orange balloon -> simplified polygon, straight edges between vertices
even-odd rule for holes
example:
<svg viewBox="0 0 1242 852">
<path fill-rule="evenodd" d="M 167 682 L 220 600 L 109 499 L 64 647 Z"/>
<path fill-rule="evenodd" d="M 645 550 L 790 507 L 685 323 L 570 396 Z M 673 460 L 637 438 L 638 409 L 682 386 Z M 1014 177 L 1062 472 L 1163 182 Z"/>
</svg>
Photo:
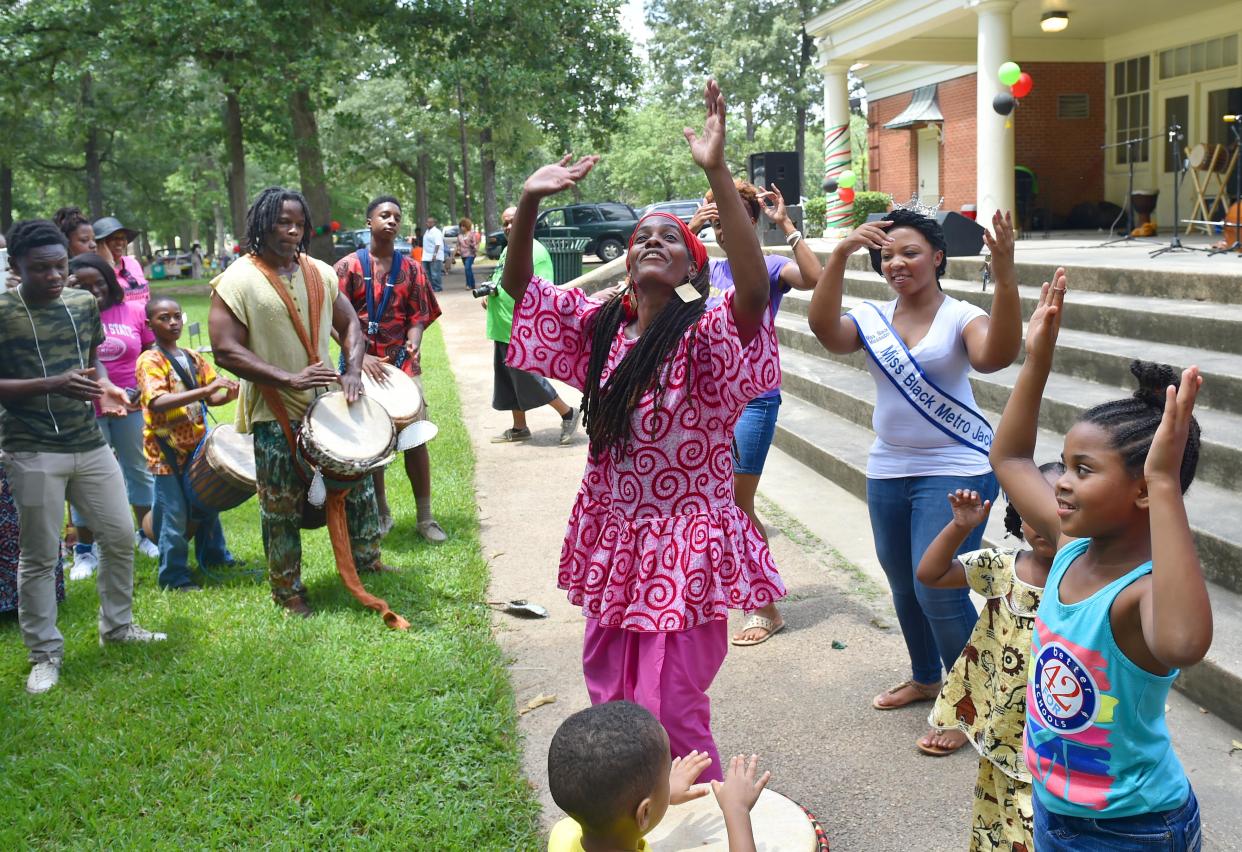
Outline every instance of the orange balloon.
<svg viewBox="0 0 1242 852">
<path fill-rule="evenodd" d="M 841 202 L 849 204 L 854 202 L 855 196 L 855 190 L 851 188 L 840 188 L 838 191 L 838 197 Z"/>
</svg>

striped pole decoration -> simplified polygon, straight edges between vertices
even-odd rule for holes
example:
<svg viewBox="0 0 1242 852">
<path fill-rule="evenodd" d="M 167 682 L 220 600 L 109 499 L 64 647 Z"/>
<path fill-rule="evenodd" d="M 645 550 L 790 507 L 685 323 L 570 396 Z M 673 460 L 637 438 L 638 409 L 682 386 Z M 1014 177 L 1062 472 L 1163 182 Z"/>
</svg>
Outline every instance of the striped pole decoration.
<svg viewBox="0 0 1242 852">
<path fill-rule="evenodd" d="M 840 174 L 849 169 L 851 164 L 850 126 L 848 122 L 826 129 L 824 141 L 824 156 L 825 180 L 838 178 Z M 833 194 L 829 196 L 826 217 L 826 228 L 830 230 L 836 228 L 848 228 L 852 222 L 853 207 L 852 203 L 844 203 Z"/>
</svg>

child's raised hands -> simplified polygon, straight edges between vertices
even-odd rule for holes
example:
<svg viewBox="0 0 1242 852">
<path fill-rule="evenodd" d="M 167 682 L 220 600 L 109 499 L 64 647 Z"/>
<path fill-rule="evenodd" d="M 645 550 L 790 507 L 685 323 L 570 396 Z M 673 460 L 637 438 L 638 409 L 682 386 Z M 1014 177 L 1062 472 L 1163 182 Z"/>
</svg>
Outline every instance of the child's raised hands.
<svg viewBox="0 0 1242 852">
<path fill-rule="evenodd" d="M 1067 286 L 1067 278 L 1064 268 L 1058 268 L 1051 283 L 1045 282 L 1042 287 L 1039 302 L 1028 322 L 1026 337 L 1027 358 L 1051 359 L 1059 333 L 1062 316 L 1063 304 Z"/>
<path fill-rule="evenodd" d="M 748 813 L 753 807 L 771 776 L 770 771 L 765 771 L 757 778 L 758 755 L 751 754 L 749 761 L 745 755 L 735 755 L 730 761 L 724 772 L 724 781 L 711 781 L 711 787 L 722 811 L 727 815 L 732 809 Z"/>
<path fill-rule="evenodd" d="M 990 500 L 981 500 L 979 492 L 970 490 L 959 489 L 948 494 L 948 499 L 952 507 L 953 517 L 953 524 L 964 530 L 972 530 L 986 521 L 992 504 Z"/>
<path fill-rule="evenodd" d="M 712 763 L 708 753 L 692 750 L 689 754 L 673 759 L 670 774 L 670 804 L 677 805 L 705 796 L 710 789 L 707 784 L 694 784 L 695 780 Z"/>
<path fill-rule="evenodd" d="M 1176 389 L 1171 385 L 1166 388 L 1165 405 L 1161 422 L 1153 438 L 1144 466 L 1144 474 L 1149 482 L 1154 479 L 1165 478 L 1181 489 L 1181 465 L 1192 421 L 1194 404 L 1203 381 L 1197 366 L 1191 366 L 1183 371 L 1180 384 Z"/>
<path fill-rule="evenodd" d="M 570 188 L 586 177 L 600 158 L 595 155 L 582 156 L 577 162 L 571 163 L 572 154 L 566 154 L 559 162 L 543 166 L 528 177 L 524 184 L 523 191 L 540 198 L 550 196 Z"/>
</svg>

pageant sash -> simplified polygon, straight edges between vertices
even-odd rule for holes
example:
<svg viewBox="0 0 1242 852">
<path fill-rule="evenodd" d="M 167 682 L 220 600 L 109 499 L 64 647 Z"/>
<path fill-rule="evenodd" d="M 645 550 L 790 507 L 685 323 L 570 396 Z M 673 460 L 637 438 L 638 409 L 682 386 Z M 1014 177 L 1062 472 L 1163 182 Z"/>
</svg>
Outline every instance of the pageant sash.
<svg viewBox="0 0 1242 852">
<path fill-rule="evenodd" d="M 945 392 L 928 377 L 877 305 L 864 301 L 862 306 L 846 315 L 856 324 L 864 347 L 881 371 L 913 409 L 936 428 L 959 443 L 987 457 L 993 441 L 993 429 L 981 413 Z"/>
</svg>

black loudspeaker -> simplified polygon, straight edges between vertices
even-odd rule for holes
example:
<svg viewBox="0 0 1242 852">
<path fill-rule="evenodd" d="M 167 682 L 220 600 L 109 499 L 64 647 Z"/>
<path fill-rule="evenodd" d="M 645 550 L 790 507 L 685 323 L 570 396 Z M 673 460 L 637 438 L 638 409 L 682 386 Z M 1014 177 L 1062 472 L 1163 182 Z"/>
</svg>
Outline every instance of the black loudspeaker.
<svg viewBox="0 0 1242 852">
<path fill-rule="evenodd" d="M 751 154 L 748 160 L 748 170 L 750 182 L 761 189 L 768 189 L 774 182 L 788 205 L 800 204 L 801 198 L 801 175 L 796 152 L 763 152 Z"/>
<path fill-rule="evenodd" d="M 984 228 L 975 221 L 969 219 L 955 211 L 940 211 L 935 215 L 944 232 L 947 246 L 947 257 L 953 257 L 982 255 Z M 874 212 L 867 217 L 868 222 L 884 220 L 887 214 Z"/>
</svg>

